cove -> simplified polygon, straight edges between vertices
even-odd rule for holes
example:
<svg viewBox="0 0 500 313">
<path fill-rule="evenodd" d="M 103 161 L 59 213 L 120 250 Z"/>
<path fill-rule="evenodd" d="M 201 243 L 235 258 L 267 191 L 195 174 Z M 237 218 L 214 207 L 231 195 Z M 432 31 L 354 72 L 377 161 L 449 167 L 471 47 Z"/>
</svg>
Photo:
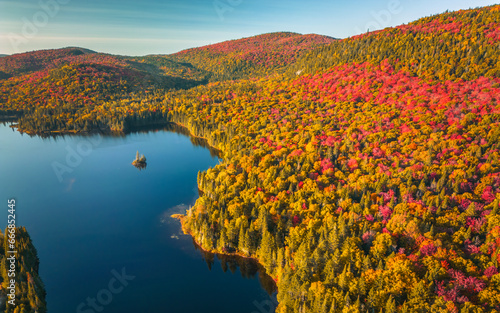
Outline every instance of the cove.
<svg viewBox="0 0 500 313">
<path fill-rule="evenodd" d="M 179 222 L 169 217 L 175 213 L 183 213 L 198 197 L 196 179 L 198 171 L 203 171 L 220 162 L 216 152 L 203 146 L 203 142 L 179 132 L 173 132 L 171 127 L 133 132 L 124 136 L 98 135 L 82 136 L 78 135 L 50 137 L 30 136 L 12 130 L 8 123 L 0 124 L 0 200 L 6 204 L 8 198 L 15 198 L 17 205 L 17 225 L 26 226 L 40 257 L 40 275 L 46 285 L 48 313 L 93 312 L 125 313 L 130 312 L 220 312 L 265 313 L 274 312 L 271 304 L 275 304 L 274 285 L 254 261 L 240 258 L 214 255 L 201 251 L 189 236 L 182 234 Z M 147 156 L 147 168 L 140 171 L 131 164 L 137 150 Z M 0 222 L 3 230 L 6 226 L 7 206 L 3 205 Z"/>
</svg>

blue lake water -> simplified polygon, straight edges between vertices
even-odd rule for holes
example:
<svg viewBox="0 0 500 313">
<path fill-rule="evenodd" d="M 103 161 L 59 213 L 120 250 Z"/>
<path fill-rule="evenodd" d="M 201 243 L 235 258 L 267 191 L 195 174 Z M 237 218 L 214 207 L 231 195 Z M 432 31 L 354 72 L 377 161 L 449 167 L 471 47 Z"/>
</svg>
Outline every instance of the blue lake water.
<svg viewBox="0 0 500 313">
<path fill-rule="evenodd" d="M 275 312 L 268 306 L 275 301 L 268 293 L 272 288 L 268 278 L 258 272 L 253 262 L 204 254 L 196 248 L 191 237 L 182 234 L 178 221 L 171 219 L 171 214 L 184 212 L 198 197 L 196 179 L 198 171 L 203 171 L 218 163 L 219 159 L 205 147 L 194 145 L 188 136 L 166 130 L 135 132 L 122 137 L 98 135 L 86 136 L 65 136 L 46 138 L 24 135 L 12 130 L 7 124 L 0 124 L 0 211 L 4 207 L 4 213 L 0 213 L 0 226 L 5 229 L 7 217 L 7 199 L 16 198 L 16 223 L 26 227 L 38 252 L 40 263 L 40 275 L 46 286 L 49 313 L 93 312 L 126 313 L 173 312 L 262 313 Z M 137 150 L 147 156 L 147 168 L 140 171 L 131 164 Z"/>
</svg>

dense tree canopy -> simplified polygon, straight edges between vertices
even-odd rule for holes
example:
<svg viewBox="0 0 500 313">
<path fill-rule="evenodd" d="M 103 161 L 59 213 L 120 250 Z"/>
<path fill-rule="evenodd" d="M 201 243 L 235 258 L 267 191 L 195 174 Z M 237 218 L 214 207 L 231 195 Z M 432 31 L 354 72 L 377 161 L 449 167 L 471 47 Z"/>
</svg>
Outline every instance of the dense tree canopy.
<svg viewBox="0 0 500 313">
<path fill-rule="evenodd" d="M 10 232 L 7 227 L 4 235 L 0 230 L 0 311 L 7 313 L 20 313 L 24 312 L 29 313 L 43 313 L 47 312 L 46 307 L 44 286 L 38 274 L 39 261 L 36 250 L 25 228 L 15 228 L 15 233 Z M 8 304 L 7 293 L 10 291 L 9 286 L 11 278 L 15 280 L 15 305 Z M 12 276 L 9 258 L 13 255 L 7 251 L 17 251 L 15 262 L 15 276 Z M 15 237 L 14 247 L 10 247 L 9 241 L 11 234 Z"/>
<path fill-rule="evenodd" d="M 279 32 L 266 34 L 237 40 L 233 40 L 198 48 L 187 49 L 167 57 L 180 62 L 187 62 L 195 66 L 208 72 L 208 76 L 211 81 L 246 78 L 251 77 L 259 77 L 279 73 L 285 70 L 288 65 L 292 64 L 305 53 L 313 49 L 335 41 L 335 39 L 326 36 L 322 36 L 314 34 L 303 35 L 289 32 Z"/>
<path fill-rule="evenodd" d="M 197 87 L 168 89 L 147 81 L 146 68 L 95 64 L 76 69 L 71 65 L 2 80 L 1 105 L 4 112 L 22 111 L 18 129 L 31 132 L 50 131 L 124 130 L 137 125 L 170 122 L 184 126 L 195 136 L 205 138 L 209 144 L 221 151 L 224 162 L 198 175 L 198 184 L 203 194 L 183 219 L 183 226 L 205 250 L 223 252 L 233 252 L 257 258 L 278 284 L 279 312 L 495 312 L 500 310 L 500 219 L 499 215 L 500 193 L 500 54 L 499 50 L 500 10 L 498 6 L 448 13 L 423 19 L 407 25 L 336 41 L 313 36 L 306 49 L 290 50 L 288 44 L 301 47 L 303 38 L 291 33 L 262 35 L 259 40 L 248 39 L 185 51 L 175 55 L 128 60 L 199 82 Z M 30 78 L 46 85 L 35 92 L 13 91 L 14 86 L 29 85 Z M 56 101 L 57 88 L 63 88 L 59 95 L 70 98 Z M 70 85 L 73 75 L 80 78 L 81 84 Z M 127 71 L 137 71 L 137 75 L 128 75 Z"/>
</svg>

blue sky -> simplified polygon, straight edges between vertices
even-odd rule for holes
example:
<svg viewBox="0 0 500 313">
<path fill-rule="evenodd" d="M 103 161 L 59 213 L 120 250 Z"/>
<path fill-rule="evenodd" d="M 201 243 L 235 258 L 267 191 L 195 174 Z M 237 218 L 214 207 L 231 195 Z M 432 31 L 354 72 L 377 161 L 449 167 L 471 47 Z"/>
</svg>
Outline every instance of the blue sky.
<svg viewBox="0 0 500 313">
<path fill-rule="evenodd" d="M 340 38 L 356 35 L 369 29 L 374 30 L 410 22 L 421 17 L 453 10 L 496 4 L 496 1 L 478 0 L 463 1 L 459 0 L 355 0 L 307 1 L 289 0 L 285 1 L 261 0 L 184 0 L 180 1 L 154 0 L 0 0 L 0 54 L 11 54 L 34 50 L 76 46 L 83 47 L 102 52 L 127 55 L 166 54 L 188 48 L 275 31 L 291 31 L 301 33 L 315 33 Z"/>
</svg>

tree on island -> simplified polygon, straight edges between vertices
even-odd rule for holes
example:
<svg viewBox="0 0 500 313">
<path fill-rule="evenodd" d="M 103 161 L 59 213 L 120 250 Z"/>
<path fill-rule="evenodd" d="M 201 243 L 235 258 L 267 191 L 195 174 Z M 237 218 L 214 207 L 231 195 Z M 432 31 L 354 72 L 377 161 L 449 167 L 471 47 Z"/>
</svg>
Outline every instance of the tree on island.
<svg viewBox="0 0 500 313">
<path fill-rule="evenodd" d="M 142 169 L 146 167 L 147 165 L 146 161 L 146 157 L 144 155 L 140 155 L 138 151 L 137 151 L 135 160 L 132 163 L 132 165 L 136 166 L 137 168 Z"/>
</svg>

